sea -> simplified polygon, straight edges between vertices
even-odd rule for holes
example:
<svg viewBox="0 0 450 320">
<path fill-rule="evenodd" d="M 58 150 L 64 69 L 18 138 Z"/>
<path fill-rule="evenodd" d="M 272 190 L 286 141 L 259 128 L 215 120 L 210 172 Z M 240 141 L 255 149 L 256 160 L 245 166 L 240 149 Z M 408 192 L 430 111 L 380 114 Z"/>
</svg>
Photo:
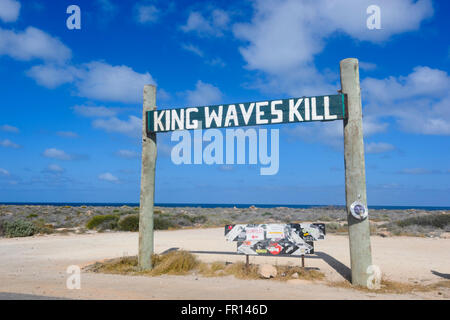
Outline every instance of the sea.
<svg viewBox="0 0 450 320">
<path fill-rule="evenodd" d="M 303 209 L 325 207 L 343 208 L 346 206 L 340 205 L 326 205 L 328 204 L 318 205 L 292 204 L 259 204 L 225 203 L 155 203 L 155 206 L 162 207 L 189 207 L 212 208 L 248 208 L 252 206 L 259 208 L 274 208 L 278 207 L 299 208 Z M 0 202 L 0 205 L 40 205 L 63 206 L 111 206 L 113 207 L 130 206 L 134 207 L 139 205 L 139 203 L 84 203 L 74 202 L 76 203 L 68 202 Z M 450 207 L 436 206 L 397 206 L 375 205 L 369 205 L 369 209 L 373 209 L 380 210 L 384 209 L 389 210 L 411 210 L 409 209 L 434 211 L 439 210 L 450 210 Z"/>
</svg>

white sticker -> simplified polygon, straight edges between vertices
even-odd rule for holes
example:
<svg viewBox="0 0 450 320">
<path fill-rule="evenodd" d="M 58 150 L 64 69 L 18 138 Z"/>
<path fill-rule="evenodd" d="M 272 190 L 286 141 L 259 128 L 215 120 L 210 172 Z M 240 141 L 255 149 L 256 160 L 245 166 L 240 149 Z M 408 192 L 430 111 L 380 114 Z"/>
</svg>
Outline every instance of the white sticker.
<svg viewBox="0 0 450 320">
<path fill-rule="evenodd" d="M 279 239 L 284 238 L 284 225 L 272 224 L 268 225 L 267 226 L 267 238 L 270 239 Z"/>
<path fill-rule="evenodd" d="M 259 227 L 255 228 L 247 228 L 245 229 L 246 233 L 246 239 L 247 241 L 258 240 L 264 240 L 264 230 L 262 227 Z"/>
<path fill-rule="evenodd" d="M 350 211 L 353 217 L 359 220 L 364 220 L 368 215 L 368 208 L 364 204 L 359 201 L 356 201 L 352 203 L 350 207 Z"/>
</svg>

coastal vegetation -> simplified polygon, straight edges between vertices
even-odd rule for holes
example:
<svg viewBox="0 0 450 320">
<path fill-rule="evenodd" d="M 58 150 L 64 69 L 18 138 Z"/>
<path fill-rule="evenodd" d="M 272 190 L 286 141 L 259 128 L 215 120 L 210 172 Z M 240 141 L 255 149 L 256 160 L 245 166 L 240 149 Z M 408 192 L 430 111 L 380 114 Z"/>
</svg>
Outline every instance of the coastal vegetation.
<svg viewBox="0 0 450 320">
<path fill-rule="evenodd" d="M 76 206 L 25 205 L 0 205 L 0 236 L 9 237 L 24 236 L 45 233 L 72 233 L 128 231 L 135 232 L 139 230 L 139 206 L 90 206 L 86 205 Z M 184 228 L 195 228 L 222 227 L 227 224 L 321 222 L 326 224 L 326 233 L 331 234 L 344 235 L 348 233 L 347 219 L 345 208 L 333 206 L 306 208 L 290 208 L 286 207 L 262 208 L 253 206 L 246 208 L 212 208 L 190 207 L 156 207 L 154 213 L 154 230 L 168 230 Z M 450 230 L 450 210 L 437 210 L 431 211 L 410 209 L 406 210 L 396 209 L 369 209 L 371 234 L 385 237 L 392 236 L 448 237 Z"/>
</svg>

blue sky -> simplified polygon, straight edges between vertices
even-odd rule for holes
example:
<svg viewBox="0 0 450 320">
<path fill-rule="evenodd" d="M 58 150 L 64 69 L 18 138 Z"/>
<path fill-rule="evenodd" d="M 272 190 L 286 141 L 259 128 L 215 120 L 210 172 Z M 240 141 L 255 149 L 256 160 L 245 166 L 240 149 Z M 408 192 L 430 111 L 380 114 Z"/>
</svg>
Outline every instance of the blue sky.
<svg viewBox="0 0 450 320">
<path fill-rule="evenodd" d="M 0 202 L 138 202 L 140 177 L 140 134 L 143 84 L 157 84 L 157 107 L 164 108 L 331 94 L 339 89 L 339 60 L 350 57 L 359 58 L 363 104 L 366 157 L 367 194 L 369 205 L 395 205 L 450 206 L 450 90 L 449 2 L 432 0 L 250 1 L 197 2 L 193 1 L 122 1 L 114 0 L 38 1 L 0 0 Z M 159 134 L 155 202 L 319 204 L 345 204 L 342 121 L 328 123 L 292 124 L 264 128 L 280 130 L 280 170 L 275 176 L 260 176 L 260 165 L 174 165 L 170 157 L 170 150 L 176 143 L 170 141 L 170 133 Z M 81 10 L 81 30 L 69 30 L 66 26 L 67 6 L 77 4 Z M 366 7 L 375 4 L 381 8 L 381 30 L 368 30 Z"/>
</svg>

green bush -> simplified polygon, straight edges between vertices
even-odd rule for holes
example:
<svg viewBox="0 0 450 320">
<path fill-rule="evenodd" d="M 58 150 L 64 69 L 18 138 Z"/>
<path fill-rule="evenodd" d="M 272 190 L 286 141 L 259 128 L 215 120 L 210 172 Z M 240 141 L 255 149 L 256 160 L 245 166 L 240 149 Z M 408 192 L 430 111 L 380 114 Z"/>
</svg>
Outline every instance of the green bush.
<svg viewBox="0 0 450 320">
<path fill-rule="evenodd" d="M 33 218 L 38 217 L 38 214 L 32 213 L 28 215 L 27 218 Z"/>
<path fill-rule="evenodd" d="M 326 226 L 326 232 L 330 233 L 334 233 L 340 228 L 340 224 L 335 222 L 331 222 L 333 223 L 327 223 Z"/>
<path fill-rule="evenodd" d="M 206 216 L 195 216 L 194 218 L 193 216 L 193 221 L 194 223 L 198 223 L 202 224 L 206 222 L 208 220 Z"/>
<path fill-rule="evenodd" d="M 4 227 L 4 234 L 8 237 L 22 237 L 31 236 L 37 233 L 38 229 L 33 223 L 18 219 L 20 220 L 10 221 L 4 222 L 3 229 Z"/>
<path fill-rule="evenodd" d="M 112 230 L 117 228 L 118 220 L 119 220 L 119 216 L 115 215 L 98 215 L 93 217 L 87 222 L 86 227 L 86 228 L 91 229 L 103 230 L 108 229 Z"/>
<path fill-rule="evenodd" d="M 424 226 L 431 226 L 437 228 L 443 229 L 450 224 L 450 214 L 434 214 L 430 215 L 425 215 L 414 217 L 408 218 L 394 222 L 401 227 L 405 227 L 413 225 Z"/>
<path fill-rule="evenodd" d="M 169 220 L 165 218 L 157 216 L 154 216 L 154 229 L 157 230 L 166 230 L 172 227 L 175 227 L 175 224 Z"/>
<path fill-rule="evenodd" d="M 53 230 L 53 225 L 49 224 L 46 224 L 44 220 L 42 219 L 38 219 L 40 220 L 33 221 L 33 223 L 37 229 L 37 232 L 41 234 L 50 234 L 55 232 L 54 228 Z"/>
<path fill-rule="evenodd" d="M 124 231 L 138 231 L 139 229 L 139 215 L 137 214 L 132 214 L 125 216 L 119 221 L 118 226 L 119 230 Z"/>
</svg>

